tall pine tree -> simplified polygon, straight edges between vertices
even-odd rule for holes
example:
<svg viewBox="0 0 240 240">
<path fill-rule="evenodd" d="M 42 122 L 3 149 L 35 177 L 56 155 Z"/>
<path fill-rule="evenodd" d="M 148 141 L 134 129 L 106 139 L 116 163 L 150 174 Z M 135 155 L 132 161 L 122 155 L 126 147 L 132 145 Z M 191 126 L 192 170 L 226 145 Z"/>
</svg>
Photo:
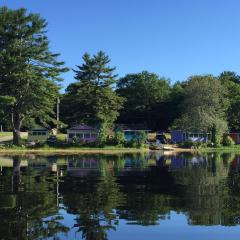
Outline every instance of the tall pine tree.
<svg viewBox="0 0 240 240">
<path fill-rule="evenodd" d="M 42 121 L 50 121 L 54 116 L 53 108 L 56 102 L 58 95 L 59 87 L 58 82 L 62 79 L 58 76 L 67 69 L 61 66 L 65 63 L 57 61 L 58 54 L 54 54 L 49 51 L 49 44 L 45 29 L 47 25 L 46 21 L 36 14 L 27 14 L 26 9 L 11 10 L 3 6 L 0 10 L 0 94 L 2 97 L 12 99 L 4 112 L 5 116 L 8 116 L 12 126 L 13 132 L 13 141 L 15 145 L 20 145 L 20 131 L 24 118 L 38 118 Z"/>
<path fill-rule="evenodd" d="M 118 116 L 119 115 L 119 111 L 122 107 L 124 99 L 117 94 L 113 89 L 113 86 L 116 82 L 117 75 L 114 75 L 115 67 L 109 67 L 110 59 L 104 52 L 101 51 L 91 57 L 88 53 L 84 54 L 83 59 L 84 63 L 76 68 L 75 72 L 76 74 L 75 78 L 77 82 L 70 84 L 67 89 L 62 102 L 63 106 L 62 113 L 67 123 L 74 123 L 79 122 L 104 126 L 107 127 L 111 126 Z"/>
</svg>

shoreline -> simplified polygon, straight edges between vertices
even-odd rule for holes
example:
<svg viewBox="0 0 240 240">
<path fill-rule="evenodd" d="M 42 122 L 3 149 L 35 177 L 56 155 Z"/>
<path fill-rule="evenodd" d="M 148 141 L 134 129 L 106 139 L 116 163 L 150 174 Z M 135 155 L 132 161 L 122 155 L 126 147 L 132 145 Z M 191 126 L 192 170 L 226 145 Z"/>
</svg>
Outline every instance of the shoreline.
<svg viewBox="0 0 240 240">
<path fill-rule="evenodd" d="M 105 148 L 107 149 L 101 148 L 82 148 L 76 149 L 78 148 L 73 149 L 69 148 L 70 149 L 47 149 L 41 148 L 43 149 L 0 149 L 0 155 L 9 154 L 9 155 L 14 154 L 57 154 L 62 155 L 81 154 L 108 154 L 135 153 L 148 153 L 150 150 L 146 148 L 139 148 L 141 149 L 133 148 Z"/>
<path fill-rule="evenodd" d="M 29 154 L 52 154 L 61 155 L 84 154 L 117 154 L 138 153 L 163 152 L 164 155 L 168 155 L 180 153 L 193 153 L 216 152 L 225 152 L 240 153 L 240 145 L 238 146 L 231 147 L 209 148 L 196 149 L 188 148 L 182 148 L 174 147 L 173 150 L 169 151 L 159 150 L 151 150 L 147 148 L 110 148 L 112 147 L 106 148 L 58 148 L 51 148 L 43 149 L 45 148 L 34 149 L 14 148 L 0 149 L 0 155 Z"/>
</svg>

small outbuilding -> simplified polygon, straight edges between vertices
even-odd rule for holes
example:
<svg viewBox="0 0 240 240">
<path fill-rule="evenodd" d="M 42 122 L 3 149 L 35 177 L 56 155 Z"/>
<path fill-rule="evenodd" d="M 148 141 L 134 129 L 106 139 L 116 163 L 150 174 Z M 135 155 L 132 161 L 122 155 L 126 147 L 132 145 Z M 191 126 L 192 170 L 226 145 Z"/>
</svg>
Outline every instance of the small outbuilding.
<svg viewBox="0 0 240 240">
<path fill-rule="evenodd" d="M 42 127 L 38 126 L 40 127 L 37 127 L 29 131 L 28 132 L 28 141 L 31 142 L 46 142 L 49 136 L 49 130 L 46 128 Z"/>
<path fill-rule="evenodd" d="M 240 133 L 229 133 L 229 135 L 235 143 L 236 144 L 240 144 Z"/>
<path fill-rule="evenodd" d="M 67 142 L 71 143 L 72 142 L 75 140 L 81 142 L 79 141 L 86 142 L 93 142 L 97 140 L 99 132 L 99 130 L 97 127 L 93 127 L 88 125 L 82 124 L 78 124 L 67 130 Z"/>
<path fill-rule="evenodd" d="M 145 125 L 141 124 L 117 124 L 115 130 L 116 131 L 122 131 L 124 133 L 125 139 L 128 142 L 132 141 L 137 139 L 141 132 L 145 132 L 147 135 L 150 132 Z"/>
<path fill-rule="evenodd" d="M 175 130 L 171 131 L 171 141 L 174 143 L 182 143 L 186 141 L 199 142 L 209 142 L 207 141 L 211 138 L 211 134 L 207 133 L 189 132 L 181 130 Z"/>
</svg>

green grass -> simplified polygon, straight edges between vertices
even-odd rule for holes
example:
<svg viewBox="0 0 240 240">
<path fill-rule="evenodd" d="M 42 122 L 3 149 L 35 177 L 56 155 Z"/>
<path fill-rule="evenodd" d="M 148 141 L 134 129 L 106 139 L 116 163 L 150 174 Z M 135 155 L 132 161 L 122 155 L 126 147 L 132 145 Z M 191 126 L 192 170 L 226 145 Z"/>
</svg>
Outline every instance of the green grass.
<svg viewBox="0 0 240 240">
<path fill-rule="evenodd" d="M 0 132 L 0 137 L 3 137 L 12 136 L 12 132 Z"/>
<path fill-rule="evenodd" d="M 33 148 L 24 148 L 20 147 L 6 148 L 0 149 L 0 154 L 6 154 L 4 153 L 10 154 L 14 154 L 21 153 L 25 154 L 26 153 L 41 153 L 52 154 L 50 153 L 59 154 L 73 154 L 82 153 L 86 154 L 97 153 L 107 154 L 124 153 L 133 153 L 148 152 L 148 149 L 144 148 L 139 148 L 141 149 L 135 148 L 120 148 L 114 147 L 110 146 L 112 147 L 96 148 L 78 147 L 58 148 L 51 147 Z"/>
<path fill-rule="evenodd" d="M 225 146 L 214 148 L 205 148 L 199 149 L 199 151 L 204 152 L 232 152 L 239 153 L 240 151 L 240 145 L 233 145 L 235 146 L 227 147 L 223 147 Z"/>
</svg>

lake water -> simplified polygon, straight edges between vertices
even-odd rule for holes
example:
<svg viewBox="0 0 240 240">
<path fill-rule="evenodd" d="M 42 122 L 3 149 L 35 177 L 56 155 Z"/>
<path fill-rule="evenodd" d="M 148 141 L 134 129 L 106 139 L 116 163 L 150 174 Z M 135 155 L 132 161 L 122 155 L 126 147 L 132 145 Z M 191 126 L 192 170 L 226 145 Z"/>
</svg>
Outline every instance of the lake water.
<svg viewBox="0 0 240 240">
<path fill-rule="evenodd" d="M 160 240 L 232 240 L 240 238 L 240 155 L 230 154 L 209 153 L 201 155 L 183 154 L 164 156 L 160 153 L 150 154 L 91 155 L 45 156 L 36 155 L 8 156 L 0 156 L 0 239 L 58 239 L 115 240 Z"/>
</svg>

